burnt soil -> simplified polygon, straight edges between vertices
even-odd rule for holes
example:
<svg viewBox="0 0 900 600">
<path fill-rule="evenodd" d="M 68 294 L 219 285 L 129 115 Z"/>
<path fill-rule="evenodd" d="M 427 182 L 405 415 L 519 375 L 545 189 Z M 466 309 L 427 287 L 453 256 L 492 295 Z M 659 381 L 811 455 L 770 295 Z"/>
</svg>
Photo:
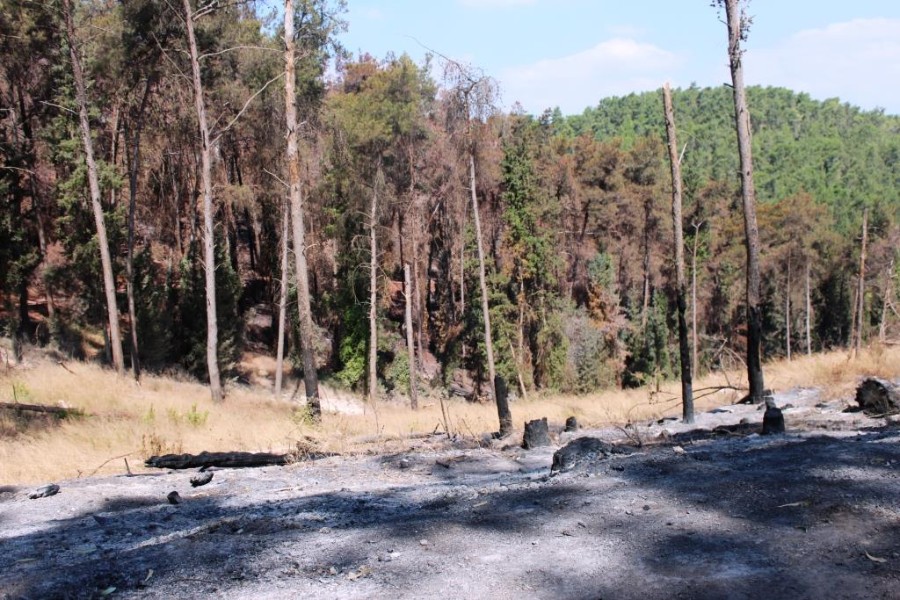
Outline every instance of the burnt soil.
<svg viewBox="0 0 900 600">
<path fill-rule="evenodd" d="M 774 397 L 784 411 L 788 434 L 760 437 L 761 409 L 736 404 L 700 415 L 692 428 L 670 420 L 624 430 L 609 428 L 554 435 L 554 446 L 525 451 L 508 441 L 490 443 L 434 437 L 410 441 L 408 452 L 332 457 L 280 467 L 217 470 L 208 486 L 191 488 L 192 471 L 60 481 L 58 495 L 30 500 L 34 488 L 0 487 L 0 598 L 555 598 L 653 599 L 750 598 L 900 598 L 900 428 L 888 421 L 844 412 L 845 402 L 821 403 L 816 390 L 794 390 Z M 553 452 L 572 438 L 589 435 L 616 444 L 629 453 L 583 460 L 572 470 L 550 477 Z M 166 495 L 177 490 L 182 502 L 170 505 Z"/>
</svg>

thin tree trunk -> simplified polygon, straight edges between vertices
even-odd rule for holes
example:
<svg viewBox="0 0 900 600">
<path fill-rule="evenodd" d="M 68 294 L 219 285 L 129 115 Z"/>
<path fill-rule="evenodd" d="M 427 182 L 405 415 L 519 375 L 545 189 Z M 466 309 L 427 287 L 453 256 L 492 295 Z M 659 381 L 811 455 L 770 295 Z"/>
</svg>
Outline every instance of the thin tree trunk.
<svg viewBox="0 0 900 600">
<path fill-rule="evenodd" d="M 111 144 L 110 155 L 111 159 L 110 163 L 113 168 L 117 167 L 118 155 L 119 121 L 120 121 L 120 107 L 118 99 L 113 107 L 110 131 Z M 111 209 L 115 209 L 117 200 L 117 190 L 116 186 L 111 186 L 109 204 Z"/>
<path fill-rule="evenodd" d="M 792 268 L 791 255 L 788 256 L 787 273 L 785 296 L 785 320 L 786 342 L 786 356 L 789 363 L 792 359 L 791 336 L 791 305 L 790 298 L 792 278 Z"/>
<path fill-rule="evenodd" d="M 297 115 L 295 86 L 296 82 L 295 66 L 296 54 L 294 35 L 294 9 L 293 0 L 285 0 L 284 28 L 285 54 L 285 86 L 287 141 L 286 155 L 288 164 L 290 191 L 290 209 L 292 224 L 300 335 L 300 342 L 303 364 L 305 393 L 311 418 L 315 421 L 321 420 L 321 407 L 319 398 L 318 381 L 314 350 L 314 334 L 309 283 L 309 272 L 306 253 L 304 210 L 300 182 L 300 160 L 298 143 L 299 127 Z"/>
<path fill-rule="evenodd" d="M 285 200 L 282 209 L 281 244 L 281 259 L 280 282 L 277 349 L 274 395 L 280 399 L 282 391 L 286 322 L 289 276 L 289 247 L 290 204 Z"/>
<path fill-rule="evenodd" d="M 418 409 L 417 388 L 417 370 L 413 326 L 412 310 L 414 298 L 412 292 L 411 271 L 409 263 L 404 263 L 404 269 L 405 291 L 405 317 L 407 333 L 407 342 L 409 367 L 410 405 L 413 410 Z"/>
<path fill-rule="evenodd" d="M 50 266 L 49 261 L 47 237 L 47 224 L 44 212 L 43 198 L 37 173 L 37 150 L 32 127 L 26 115 L 25 101 L 21 87 L 17 86 L 15 90 L 15 94 L 18 105 L 21 125 L 28 149 L 27 154 L 30 166 L 29 173 L 29 184 L 37 222 L 37 230 L 39 247 L 41 254 L 41 278 L 45 288 L 46 302 L 51 336 L 55 337 L 56 324 L 56 310 L 51 283 L 47 275 Z"/>
<path fill-rule="evenodd" d="M 414 312 L 414 320 L 416 331 L 417 354 L 421 362 L 424 356 L 423 347 L 423 314 L 421 296 L 421 292 L 419 284 L 419 269 L 418 265 L 419 261 L 418 242 L 417 238 L 414 234 L 413 247 L 413 270 L 412 274 L 413 278 Z"/>
<path fill-rule="evenodd" d="M 692 340 L 692 373 L 697 373 L 699 368 L 698 357 L 698 338 L 697 315 L 697 253 L 699 230 L 702 223 L 693 223 L 694 235 L 692 247 L 692 263 L 691 267 L 692 271 L 691 298 Z"/>
<path fill-rule="evenodd" d="M 112 264 L 104 218 L 97 166 L 94 159 L 92 139 L 88 116 L 87 103 L 82 67 L 77 45 L 72 17 L 70 0 L 63 0 L 62 4 L 76 90 L 76 96 L 79 107 L 79 117 L 82 139 L 84 146 L 92 208 L 95 220 L 101 257 L 101 263 L 108 316 L 109 330 L 109 342 L 112 352 L 112 361 L 119 375 L 124 375 L 125 368 L 119 327 L 115 285 L 113 274 Z"/>
<path fill-rule="evenodd" d="M 128 135 L 128 124 L 126 120 L 126 146 L 130 144 L 131 150 L 128 163 L 129 173 L 129 197 L 128 232 L 126 263 L 126 290 L 129 313 L 132 369 L 135 379 L 139 381 L 141 374 L 139 351 L 138 326 L 134 290 L 134 258 L 136 201 L 140 156 L 140 142 L 143 124 L 143 117 L 152 86 L 152 79 L 148 77 L 137 115 L 133 137 Z"/>
<path fill-rule="evenodd" d="M 855 347 L 858 304 L 858 289 L 854 288 L 852 291 L 853 297 L 851 305 L 851 314 L 850 327 L 851 327 L 848 339 L 848 346 L 850 354 L 853 358 Z"/>
<path fill-rule="evenodd" d="M 856 336 L 854 348 L 854 355 L 858 357 L 862 346 L 865 306 L 865 280 L 868 228 L 868 208 L 863 210 L 862 238 L 857 296 L 856 325 Z"/>
<path fill-rule="evenodd" d="M 170 176 L 172 187 L 174 211 L 174 227 L 179 260 L 183 256 L 185 251 L 183 243 L 181 228 L 181 197 L 180 190 L 176 183 L 174 163 L 170 155 L 169 161 L 170 171 Z"/>
<path fill-rule="evenodd" d="M 811 343 L 811 309 L 810 286 L 810 265 L 809 260 L 807 257 L 805 268 L 805 321 L 806 343 L 806 351 L 808 356 L 812 356 Z"/>
<path fill-rule="evenodd" d="M 467 221 L 467 214 L 466 205 L 464 205 L 462 225 L 461 224 L 460 245 L 460 259 L 459 263 L 460 273 L 460 295 L 459 299 L 460 309 L 459 314 L 464 316 L 465 310 L 465 248 L 466 242 L 465 229 L 465 224 Z"/>
<path fill-rule="evenodd" d="M 517 377 L 520 391 L 522 399 L 527 401 L 527 391 L 522 373 L 520 359 L 517 355 L 514 347 L 511 341 L 509 341 L 510 350 L 512 354 L 515 365 L 516 363 Z"/>
<path fill-rule="evenodd" d="M 479 264 L 479 278 L 481 290 L 485 345 L 488 364 L 488 371 L 492 396 L 497 404 L 499 421 L 500 426 L 499 431 L 501 437 L 509 434 L 512 430 L 512 417 L 507 405 L 498 399 L 496 385 L 496 374 L 493 349 L 489 305 L 488 290 L 486 280 L 486 271 L 476 187 L 476 178 L 474 152 L 470 152 L 469 159 L 470 165 L 470 189 L 474 218 Z"/>
<path fill-rule="evenodd" d="M 745 33 L 748 22 L 740 6 L 740 0 L 725 0 L 729 43 L 728 50 L 733 87 L 733 94 L 740 165 L 741 186 L 745 231 L 745 241 L 747 261 L 746 281 L 747 325 L 747 363 L 750 399 L 758 403 L 764 399 L 764 381 L 760 351 L 762 331 L 759 260 L 760 246 L 756 212 L 756 203 L 752 161 L 750 116 L 745 90 L 740 42 Z"/>
<path fill-rule="evenodd" d="M 879 343 L 884 344 L 886 340 L 888 307 L 891 304 L 894 292 L 893 287 L 893 276 L 895 260 L 893 256 L 885 273 L 885 282 L 882 296 L 882 310 L 879 327 Z"/>
<path fill-rule="evenodd" d="M 651 200 L 647 199 L 644 203 L 644 224 L 642 248 L 643 252 L 642 263 L 643 276 L 642 291 L 641 331 L 646 343 L 647 337 L 647 324 L 650 301 L 650 232 Z"/>
<path fill-rule="evenodd" d="M 215 271 L 213 207 L 212 176 L 212 151 L 208 126 L 200 72 L 199 57 L 193 25 L 193 16 L 189 0 L 183 0 L 191 61 L 195 104 L 201 137 L 201 176 L 203 188 L 203 212 L 204 224 L 203 229 L 207 330 L 207 364 L 212 400 L 218 403 L 224 400 L 218 361 L 218 337 Z"/>
<path fill-rule="evenodd" d="M 376 400 L 377 378 L 377 249 L 377 239 L 376 230 L 378 191 L 379 176 L 377 176 L 372 192 L 369 217 L 370 221 L 370 298 L 369 321 L 370 334 L 369 345 L 368 376 L 368 396 L 370 404 L 374 405 Z"/>
<path fill-rule="evenodd" d="M 667 82 L 663 88 L 665 119 L 672 183 L 672 210 L 674 231 L 675 263 L 676 277 L 680 367 L 683 404 L 683 419 L 685 423 L 694 423 L 694 418 L 691 361 L 691 356 L 686 319 L 686 285 L 684 269 L 684 248 L 682 210 L 682 183 L 673 105 L 669 86 Z"/>
</svg>

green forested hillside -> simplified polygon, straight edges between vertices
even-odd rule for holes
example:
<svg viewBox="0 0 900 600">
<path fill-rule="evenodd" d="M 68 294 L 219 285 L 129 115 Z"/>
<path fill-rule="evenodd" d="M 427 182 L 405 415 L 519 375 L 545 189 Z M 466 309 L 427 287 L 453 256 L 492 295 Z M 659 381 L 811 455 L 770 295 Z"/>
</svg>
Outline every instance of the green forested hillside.
<svg viewBox="0 0 900 600">
<path fill-rule="evenodd" d="M 880 111 L 864 111 L 835 99 L 820 101 L 784 88 L 750 87 L 748 91 L 752 122 L 755 176 L 758 198 L 762 202 L 777 201 L 802 192 L 809 193 L 815 201 L 829 207 L 840 230 L 846 231 L 860 220 L 861 206 L 874 207 L 897 216 L 900 205 L 900 117 L 887 115 Z M 708 180 L 728 181 L 736 178 L 737 166 L 731 87 L 724 86 L 717 88 L 690 88 L 673 92 L 680 139 L 686 146 L 683 167 L 687 194 L 695 193 Z M 557 120 L 560 131 L 572 134 L 590 133 L 601 139 L 620 138 L 626 148 L 643 136 L 663 135 L 663 121 L 658 92 L 603 99 L 580 115 Z"/>
</svg>

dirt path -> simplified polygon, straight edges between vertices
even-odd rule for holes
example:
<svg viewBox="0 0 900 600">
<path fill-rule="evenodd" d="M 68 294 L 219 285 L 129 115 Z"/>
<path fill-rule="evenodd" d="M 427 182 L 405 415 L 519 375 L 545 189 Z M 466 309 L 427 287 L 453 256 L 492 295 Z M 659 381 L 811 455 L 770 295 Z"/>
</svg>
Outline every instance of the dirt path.
<svg viewBox="0 0 900 600">
<path fill-rule="evenodd" d="M 900 429 L 883 421 L 839 412 L 840 404 L 816 406 L 816 393 L 800 390 L 775 398 L 785 411 L 789 434 L 769 437 L 735 434 L 762 421 L 756 407 L 733 406 L 699 416 L 697 431 L 672 423 L 652 424 L 629 436 L 646 442 L 632 454 L 588 462 L 555 477 L 548 476 L 554 447 L 534 450 L 455 447 L 436 438 L 412 443 L 409 453 L 333 458 L 288 467 L 217 471 L 210 485 L 191 489 L 187 472 L 60 482 L 60 494 L 35 500 L 27 499 L 29 491 L 0 487 L 0 598 L 110 597 L 135 598 L 591 598 L 648 600 L 658 598 L 900 598 Z M 600 430 L 578 432 L 623 443 L 621 432 Z M 165 495 L 177 489 L 183 502 L 171 506 Z"/>
</svg>

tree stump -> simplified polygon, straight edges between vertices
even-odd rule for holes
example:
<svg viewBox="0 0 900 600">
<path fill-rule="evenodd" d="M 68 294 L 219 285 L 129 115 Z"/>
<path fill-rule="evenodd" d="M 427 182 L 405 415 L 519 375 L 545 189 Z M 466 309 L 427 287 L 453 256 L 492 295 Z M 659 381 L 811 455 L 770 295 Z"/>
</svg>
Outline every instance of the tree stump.
<svg viewBox="0 0 900 600">
<path fill-rule="evenodd" d="M 550 475 L 554 475 L 571 470 L 578 466 L 583 466 L 603 459 L 607 459 L 614 455 L 629 454 L 627 450 L 594 437 L 582 437 L 574 440 L 554 453 Z"/>
<path fill-rule="evenodd" d="M 872 377 L 864 380 L 857 388 L 855 400 L 864 413 L 873 417 L 881 417 L 900 413 L 900 388 L 890 382 L 877 378 Z"/>
<path fill-rule="evenodd" d="M 499 423 L 499 437 L 503 438 L 510 434 L 513 428 L 512 417 L 509 407 L 508 400 L 508 387 L 503 377 L 497 375 L 494 380 L 494 385 L 496 392 L 496 403 L 498 411 Z M 549 445 L 549 437 L 547 442 Z"/>
<path fill-rule="evenodd" d="M 775 405 L 774 401 L 770 396 L 765 399 L 767 408 L 764 414 L 762 435 L 777 434 L 785 433 L 785 424 L 783 414 L 780 408 Z"/>
<path fill-rule="evenodd" d="M 549 430 L 548 422 L 546 417 L 535 420 L 525 423 L 525 427 L 523 439 L 523 448 L 528 449 L 550 445 Z"/>
</svg>

